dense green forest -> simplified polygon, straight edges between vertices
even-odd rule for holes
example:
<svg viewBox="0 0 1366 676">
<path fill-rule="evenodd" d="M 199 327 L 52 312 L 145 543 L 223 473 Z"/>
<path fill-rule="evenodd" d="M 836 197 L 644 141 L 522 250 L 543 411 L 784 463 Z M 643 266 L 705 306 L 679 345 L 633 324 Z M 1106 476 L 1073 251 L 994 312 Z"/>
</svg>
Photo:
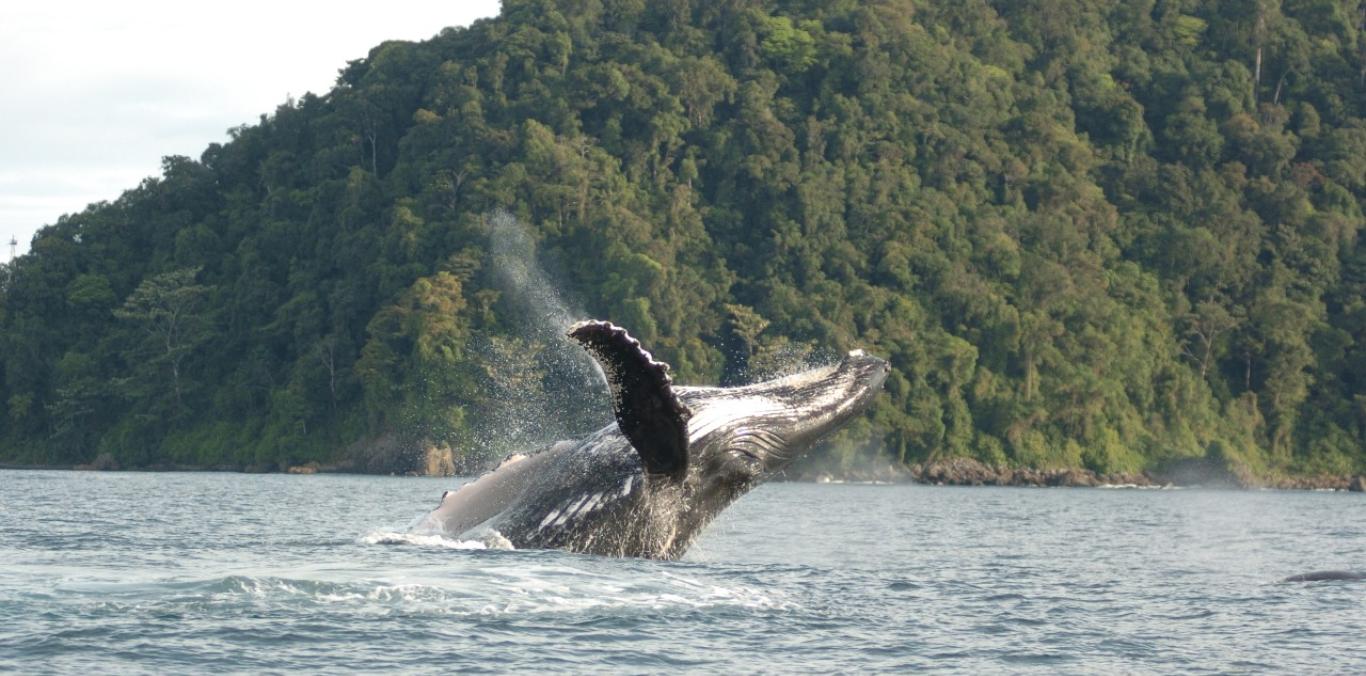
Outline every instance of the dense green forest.
<svg viewBox="0 0 1366 676">
<path fill-rule="evenodd" d="M 277 466 L 348 461 L 377 449 L 442 443 L 462 454 L 491 454 L 498 440 L 560 433 L 606 423 L 550 325 L 578 313 L 622 323 L 673 367 L 680 382 L 737 383 L 858 346 L 888 357 L 895 368 L 875 409 L 827 450 L 842 458 L 879 453 L 901 463 L 963 455 L 999 465 L 1134 471 L 1180 458 L 1209 457 L 1261 473 L 1366 472 L 1366 249 L 1360 244 L 1366 178 L 1366 4 L 1357 0 L 717 0 L 504 0 L 501 16 L 418 43 L 386 42 L 344 68 L 331 92 L 289 101 L 194 158 L 166 157 L 163 175 L 40 230 L 28 252 L 0 272 L 0 462 L 70 465 L 107 453 L 124 465 Z"/>
</svg>

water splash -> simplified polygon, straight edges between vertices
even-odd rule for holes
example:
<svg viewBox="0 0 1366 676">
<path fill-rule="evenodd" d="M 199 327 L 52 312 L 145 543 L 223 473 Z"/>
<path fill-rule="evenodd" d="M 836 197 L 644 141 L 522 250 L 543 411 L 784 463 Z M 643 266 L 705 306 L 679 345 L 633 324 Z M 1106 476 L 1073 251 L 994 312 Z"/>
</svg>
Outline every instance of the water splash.
<svg viewBox="0 0 1366 676">
<path fill-rule="evenodd" d="M 479 354 L 490 401 L 497 405 L 479 412 L 472 424 L 475 446 L 490 460 L 515 452 L 524 452 L 563 439 L 579 437 L 611 421 L 606 382 L 599 366 L 583 349 L 564 335 L 568 327 L 586 315 L 566 301 L 561 285 L 555 284 L 537 262 L 536 242 L 531 231 L 508 212 L 500 211 L 486 218 L 491 264 L 491 280 L 508 310 L 500 314 L 514 319 L 504 328 L 511 329 L 503 335 L 487 334 L 475 337 L 475 351 Z"/>
<path fill-rule="evenodd" d="M 572 312 L 556 285 L 552 283 L 536 261 L 536 245 L 527 227 L 506 211 L 497 211 L 486 219 L 492 263 L 503 293 L 529 313 L 525 328 L 544 337 L 552 333 L 558 334 L 582 313 Z"/>
<path fill-rule="evenodd" d="M 834 351 L 806 342 L 794 341 L 784 337 L 779 337 L 764 344 L 754 353 L 743 360 L 744 366 L 736 371 L 729 384 L 737 386 L 752 384 L 794 375 L 813 369 L 834 365 L 840 362 L 841 356 Z"/>
</svg>

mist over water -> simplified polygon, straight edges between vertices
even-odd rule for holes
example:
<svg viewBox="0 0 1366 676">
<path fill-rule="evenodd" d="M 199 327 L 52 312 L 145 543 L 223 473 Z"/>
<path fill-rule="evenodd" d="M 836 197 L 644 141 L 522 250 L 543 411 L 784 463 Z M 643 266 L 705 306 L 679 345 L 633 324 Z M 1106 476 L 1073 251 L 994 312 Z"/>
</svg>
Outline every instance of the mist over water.
<svg viewBox="0 0 1366 676">
<path fill-rule="evenodd" d="M 480 359 L 494 388 L 498 407 L 472 421 L 476 439 L 494 458 L 513 452 L 524 452 L 558 440 L 582 436 L 613 420 L 605 380 L 597 363 L 577 344 L 564 334 L 570 326 L 586 316 L 567 302 L 560 289 L 536 262 L 536 245 L 528 229 L 513 216 L 500 210 L 486 218 L 492 272 L 503 302 L 516 310 L 506 315 L 517 318 L 511 336 L 478 336 L 472 350 Z"/>
<path fill-rule="evenodd" d="M 665 562 L 498 549 L 497 543 L 407 534 L 406 525 L 431 508 L 432 497 L 461 480 L 327 475 L 158 474 L 0 471 L 0 672 L 178 673 L 211 671 L 537 671 L 661 673 L 849 673 L 927 670 L 973 673 L 1362 673 L 1366 668 L 1366 582 L 1282 583 L 1284 577 L 1313 570 L 1366 568 L 1366 498 L 1359 494 L 772 484 L 762 486 L 723 513 L 681 561 Z"/>
</svg>

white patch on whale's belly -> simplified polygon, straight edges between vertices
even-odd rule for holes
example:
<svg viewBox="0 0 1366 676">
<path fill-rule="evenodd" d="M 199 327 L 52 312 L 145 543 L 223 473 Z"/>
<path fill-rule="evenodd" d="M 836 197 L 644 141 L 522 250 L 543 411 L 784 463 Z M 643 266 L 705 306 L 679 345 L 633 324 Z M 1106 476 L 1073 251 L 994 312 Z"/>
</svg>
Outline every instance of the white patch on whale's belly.
<svg viewBox="0 0 1366 676">
<path fill-rule="evenodd" d="M 537 530 L 563 527 L 589 515 L 593 512 L 606 507 L 628 497 L 634 484 L 635 475 L 626 477 L 620 490 L 601 491 L 576 497 L 572 497 L 550 512 L 541 521 Z"/>
<path fill-rule="evenodd" d="M 560 516 L 561 512 L 557 509 L 552 511 L 543 518 L 538 527 L 538 530 L 543 530 Z"/>
</svg>

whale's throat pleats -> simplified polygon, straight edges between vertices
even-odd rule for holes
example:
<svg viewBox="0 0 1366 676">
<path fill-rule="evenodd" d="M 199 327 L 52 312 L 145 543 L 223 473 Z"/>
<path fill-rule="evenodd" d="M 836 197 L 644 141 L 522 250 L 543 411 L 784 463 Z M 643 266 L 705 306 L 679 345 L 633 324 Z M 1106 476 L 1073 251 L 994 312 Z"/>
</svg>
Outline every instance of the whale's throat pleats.
<svg viewBox="0 0 1366 676">
<path fill-rule="evenodd" d="M 567 334 L 582 344 L 604 368 L 612 394 L 614 411 L 619 428 L 639 454 L 648 474 L 679 478 L 685 474 L 689 462 L 687 425 L 692 412 L 673 393 L 668 364 L 658 361 L 623 329 L 608 322 L 584 321 L 572 327 Z"/>
</svg>

